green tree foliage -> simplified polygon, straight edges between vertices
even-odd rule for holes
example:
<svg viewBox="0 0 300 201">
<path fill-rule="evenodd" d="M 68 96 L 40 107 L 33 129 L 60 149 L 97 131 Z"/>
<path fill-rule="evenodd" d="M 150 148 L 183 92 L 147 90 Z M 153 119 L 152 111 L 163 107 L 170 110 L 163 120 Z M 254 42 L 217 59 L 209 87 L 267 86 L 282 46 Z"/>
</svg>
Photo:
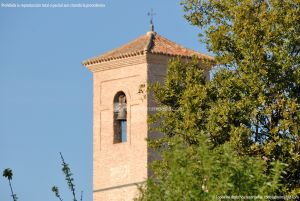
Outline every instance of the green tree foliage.
<svg viewBox="0 0 300 201">
<path fill-rule="evenodd" d="M 63 199 L 62 199 L 60 194 L 59 189 L 57 186 L 53 186 L 52 189 L 52 191 L 55 195 L 60 201 L 63 201 Z"/>
<path fill-rule="evenodd" d="M 213 87 L 212 82 L 207 82 L 205 76 L 203 76 L 203 68 L 207 68 L 212 64 L 195 59 L 187 63 L 176 60 L 170 62 L 166 78 L 163 84 L 156 83 L 151 87 L 159 110 L 154 114 L 150 116 L 153 131 L 164 133 L 162 137 L 158 139 L 149 139 L 149 145 L 161 155 L 161 160 L 157 160 L 152 164 L 153 176 L 148 180 L 146 185 L 141 190 L 141 194 L 138 200 L 208 200 L 219 200 L 219 196 L 258 196 L 273 195 L 278 191 L 280 186 L 279 182 L 283 166 L 279 161 L 269 162 L 258 156 L 249 156 L 242 154 L 234 149 L 235 147 L 230 140 L 222 140 L 222 143 L 217 144 L 209 133 L 209 122 L 214 120 L 209 113 L 213 111 L 213 107 L 216 91 Z M 227 114 L 223 114 L 225 119 Z M 198 68 L 200 64 L 202 68 Z"/>
<path fill-rule="evenodd" d="M 151 119 L 159 132 L 164 133 L 164 137 L 149 142 L 154 149 L 167 151 L 171 149 L 172 140 L 179 137 L 187 148 L 201 146 L 201 135 L 206 136 L 211 145 L 207 154 L 213 158 L 216 150 L 222 149 L 227 146 L 231 147 L 229 153 L 236 167 L 245 167 L 253 171 L 257 168 L 260 173 L 262 169 L 259 164 L 266 167 L 263 172 L 267 179 L 266 181 L 280 178 L 280 183 L 277 195 L 300 195 L 300 166 L 299 143 L 300 113 L 300 69 L 299 64 L 300 54 L 300 0 L 230 0 L 226 1 L 214 0 L 183 0 L 182 4 L 185 11 L 185 17 L 191 24 L 201 28 L 203 34 L 200 39 L 207 44 L 208 49 L 216 55 L 216 62 L 220 68 L 211 81 L 205 82 L 202 71 L 199 66 L 206 68 L 211 64 L 195 60 L 188 63 L 177 61 L 170 62 L 165 82 L 161 85 L 156 83 L 152 88 L 158 106 L 168 109 L 157 112 Z M 171 168 L 164 164 L 171 162 L 168 157 L 162 157 L 162 161 L 152 168 L 157 178 Z M 285 164 L 282 177 L 274 176 L 274 164 Z M 257 158 L 258 164 L 251 165 L 252 157 Z M 263 187 L 263 182 L 257 182 L 257 185 Z M 233 160 L 240 156 L 242 160 Z M 250 164 L 246 167 L 243 163 Z M 244 161 L 240 165 L 238 161 Z"/>
<path fill-rule="evenodd" d="M 13 201 L 17 201 L 18 197 L 17 199 L 17 195 L 13 192 L 13 190 L 11 182 L 13 175 L 13 173 L 11 169 L 9 168 L 8 168 L 4 170 L 3 173 L 3 177 L 7 178 L 9 182 L 10 192 L 11 190 L 11 195 L 13 199 Z"/>
<path fill-rule="evenodd" d="M 221 144 L 229 140 L 241 154 L 256 155 L 266 158 L 268 162 L 279 160 L 287 165 L 285 178 L 281 181 L 284 185 L 282 191 L 286 193 L 295 194 L 300 194 L 300 166 L 299 143 L 300 115 L 300 26 L 300 0 L 230 0 L 226 1 L 212 0 L 205 1 L 197 0 L 183 0 L 182 4 L 186 13 L 185 17 L 193 25 L 199 26 L 204 32 L 204 40 L 211 51 L 215 53 L 217 62 L 221 65 L 235 70 L 223 70 L 217 73 L 209 88 L 215 94 L 210 96 L 210 107 L 208 111 L 206 131 L 216 145 Z"/>
<path fill-rule="evenodd" d="M 139 200 L 172 201 L 199 201 L 208 201 L 221 200 L 222 196 L 260 196 L 262 200 L 268 200 L 263 196 L 274 195 L 278 187 L 278 181 L 282 166 L 278 163 L 274 163 L 271 174 L 267 176 L 264 172 L 266 171 L 265 161 L 254 157 L 241 157 L 236 154 L 229 144 L 225 144 L 215 149 L 211 150 L 210 143 L 205 137 L 200 137 L 200 145 L 187 145 L 181 138 L 175 137 L 172 140 L 172 145 L 168 151 L 164 151 L 162 161 L 157 161 L 152 164 L 155 176 L 155 178 L 150 178 L 147 183 L 146 187 Z"/>
<path fill-rule="evenodd" d="M 75 188 L 74 178 L 72 177 L 73 175 L 69 166 L 65 161 L 63 156 L 61 152 L 60 151 L 60 155 L 62 163 L 62 171 L 65 176 L 65 180 L 67 181 L 67 184 L 72 194 L 73 200 L 73 201 L 77 201 L 76 193 Z M 57 186 L 53 186 L 51 189 L 52 191 L 59 200 L 61 201 L 63 200 L 60 194 L 59 189 Z M 80 201 L 82 201 L 83 191 L 81 191 Z"/>
</svg>

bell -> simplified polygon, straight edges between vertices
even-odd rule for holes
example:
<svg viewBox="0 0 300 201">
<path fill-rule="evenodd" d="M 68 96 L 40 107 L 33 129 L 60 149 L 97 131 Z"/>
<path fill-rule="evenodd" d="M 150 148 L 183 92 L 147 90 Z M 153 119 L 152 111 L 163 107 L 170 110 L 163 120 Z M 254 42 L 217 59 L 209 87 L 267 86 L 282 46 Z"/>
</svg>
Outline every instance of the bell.
<svg viewBox="0 0 300 201">
<path fill-rule="evenodd" d="M 127 116 L 126 108 L 125 107 L 121 107 L 123 108 L 120 108 L 119 112 L 117 114 L 117 118 L 115 119 L 120 120 L 126 120 Z"/>
</svg>

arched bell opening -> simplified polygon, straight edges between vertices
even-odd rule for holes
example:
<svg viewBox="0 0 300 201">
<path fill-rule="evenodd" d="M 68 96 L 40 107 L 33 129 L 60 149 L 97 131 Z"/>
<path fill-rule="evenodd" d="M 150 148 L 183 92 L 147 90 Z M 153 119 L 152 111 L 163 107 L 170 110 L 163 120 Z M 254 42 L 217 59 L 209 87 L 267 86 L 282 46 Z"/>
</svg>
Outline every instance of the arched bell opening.
<svg viewBox="0 0 300 201">
<path fill-rule="evenodd" d="M 127 141 L 127 103 L 126 96 L 124 92 L 121 91 L 117 93 L 114 98 L 114 116 L 113 114 L 114 121 L 113 119 L 114 125 L 114 137 L 113 142 L 116 143 L 122 143 Z"/>
</svg>

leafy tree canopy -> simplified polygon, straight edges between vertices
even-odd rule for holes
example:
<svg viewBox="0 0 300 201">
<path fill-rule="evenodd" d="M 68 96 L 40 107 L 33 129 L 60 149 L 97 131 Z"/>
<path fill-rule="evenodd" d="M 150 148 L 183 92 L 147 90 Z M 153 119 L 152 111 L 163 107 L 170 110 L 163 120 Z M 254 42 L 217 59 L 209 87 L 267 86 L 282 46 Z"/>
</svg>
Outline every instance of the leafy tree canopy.
<svg viewBox="0 0 300 201">
<path fill-rule="evenodd" d="M 172 169 L 172 162 L 176 162 L 177 167 L 182 167 L 181 158 L 191 158 L 184 167 L 192 167 L 198 160 L 202 160 L 197 149 L 212 150 L 205 153 L 213 160 L 230 160 L 231 167 L 235 167 L 252 172 L 248 176 L 262 171 L 267 179 L 262 182 L 257 182 L 257 186 L 264 187 L 263 182 L 269 182 L 276 163 L 285 164 L 277 194 L 284 195 L 300 195 L 300 166 L 299 143 L 300 113 L 300 22 L 300 0 L 230 0 L 226 1 L 214 0 L 183 0 L 182 4 L 185 11 L 185 17 L 191 24 L 202 29 L 201 40 L 207 44 L 208 49 L 216 55 L 215 59 L 219 67 L 212 80 L 205 82 L 203 71 L 199 67 L 199 63 L 204 69 L 208 68 L 211 64 L 196 59 L 188 63 L 179 60 L 170 62 L 166 78 L 163 84 L 155 83 L 152 87 L 157 105 L 169 109 L 160 111 L 151 117 L 151 121 L 155 126 L 155 130 L 163 133 L 164 137 L 149 142 L 153 148 L 164 153 L 161 161 L 155 161 L 153 169 L 156 180 L 151 180 L 157 185 L 164 182 L 164 178 L 169 178 L 167 172 L 180 174 L 180 168 Z M 216 153 L 220 150 L 227 150 L 230 157 L 226 159 Z M 173 140 L 179 138 L 182 143 L 177 149 L 172 148 Z M 163 193 L 175 193 L 176 188 L 181 186 L 179 182 L 173 187 Z M 216 171 L 207 181 L 212 181 L 223 173 Z M 205 136 L 209 143 L 205 149 L 200 136 Z M 194 171 L 188 168 L 185 177 Z M 234 174 L 233 170 L 229 168 L 228 176 Z M 218 169 L 218 165 L 210 166 L 213 170 Z M 237 188 L 233 185 L 230 191 L 235 192 Z M 194 160 L 189 154 L 200 157 Z M 252 163 L 254 157 L 258 164 Z M 192 182 L 182 185 L 187 187 Z M 227 184 L 232 184 L 230 178 Z M 182 157 L 177 158 L 175 153 Z M 240 157 L 238 161 L 234 159 Z"/>
</svg>

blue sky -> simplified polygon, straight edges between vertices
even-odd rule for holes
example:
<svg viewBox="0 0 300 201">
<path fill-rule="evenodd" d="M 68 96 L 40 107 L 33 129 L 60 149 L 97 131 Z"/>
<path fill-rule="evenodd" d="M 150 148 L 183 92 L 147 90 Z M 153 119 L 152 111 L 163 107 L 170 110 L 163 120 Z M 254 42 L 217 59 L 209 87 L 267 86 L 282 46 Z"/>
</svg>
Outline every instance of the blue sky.
<svg viewBox="0 0 300 201">
<path fill-rule="evenodd" d="M 12 168 L 14 173 L 13 186 L 18 196 L 20 201 L 51 201 L 56 199 L 51 191 L 53 185 L 59 186 L 64 200 L 71 200 L 71 195 L 68 191 L 61 169 L 59 152 L 63 153 L 74 174 L 77 192 L 84 191 L 84 201 L 92 201 L 92 74 L 80 64 L 83 60 L 100 54 L 126 43 L 147 32 L 149 28 L 149 18 L 146 14 L 152 7 L 156 14 L 154 21 L 156 31 L 167 38 L 187 47 L 206 53 L 205 45 L 198 43 L 198 29 L 190 25 L 183 17 L 183 11 L 178 1 L 170 0 L 109 0 L 90 1 L 86 0 L 55 0 L 50 3 L 99 3 L 106 4 L 105 8 L 0 8 L 0 169 L 1 173 L 0 182 L 0 200 L 11 201 L 7 179 L 2 178 L 2 171 L 6 168 Z M 26 1 L 0 0 L 0 3 L 48 3 L 48 1 L 34 0 Z"/>
</svg>

